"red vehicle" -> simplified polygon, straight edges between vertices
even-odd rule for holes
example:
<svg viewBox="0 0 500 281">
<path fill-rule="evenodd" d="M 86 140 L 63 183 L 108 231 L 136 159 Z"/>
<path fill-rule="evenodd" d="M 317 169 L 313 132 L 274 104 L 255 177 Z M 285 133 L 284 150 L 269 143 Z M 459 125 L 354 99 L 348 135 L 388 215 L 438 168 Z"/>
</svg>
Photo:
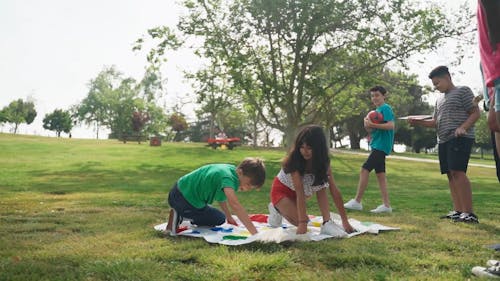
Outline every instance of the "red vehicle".
<svg viewBox="0 0 500 281">
<path fill-rule="evenodd" d="M 240 138 L 236 137 L 231 137 L 233 138 L 210 138 L 207 140 L 208 144 L 208 146 L 210 146 L 214 149 L 216 149 L 218 147 L 226 147 L 231 150 L 236 146 L 239 146 L 240 144 Z"/>
</svg>

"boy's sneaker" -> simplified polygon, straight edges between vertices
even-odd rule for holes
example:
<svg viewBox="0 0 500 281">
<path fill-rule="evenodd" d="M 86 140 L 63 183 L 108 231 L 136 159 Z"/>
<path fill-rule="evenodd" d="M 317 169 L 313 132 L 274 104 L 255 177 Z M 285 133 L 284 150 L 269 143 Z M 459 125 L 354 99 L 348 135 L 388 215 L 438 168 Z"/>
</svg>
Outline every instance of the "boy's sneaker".
<svg viewBox="0 0 500 281">
<path fill-rule="evenodd" d="M 352 199 L 347 202 L 347 203 L 344 204 L 344 208 L 350 209 L 353 210 L 361 210 L 363 209 L 362 204 L 358 202 L 354 199 Z"/>
<path fill-rule="evenodd" d="M 500 261 L 498 260 L 488 260 L 487 262 L 487 266 L 491 267 L 492 266 L 500 266 Z"/>
<path fill-rule="evenodd" d="M 183 221 L 183 217 L 179 215 L 175 209 L 174 210 L 173 208 L 172 230 L 171 228 L 170 235 L 172 236 L 176 236 L 177 234 L 177 230 L 179 226 L 182 222 Z"/>
<path fill-rule="evenodd" d="M 478 218 L 474 213 L 465 213 L 465 212 L 461 214 L 459 218 L 453 220 L 456 222 L 474 223 L 479 223 Z"/>
<path fill-rule="evenodd" d="M 487 268 L 479 266 L 476 266 L 472 268 L 472 273 L 477 276 L 482 277 L 496 278 L 500 278 L 500 266 L 492 266 Z"/>
<path fill-rule="evenodd" d="M 269 203 L 268 206 L 269 213 L 268 220 L 268 224 L 272 227 L 281 227 L 282 225 L 282 216 L 277 210 L 272 203 Z"/>
<path fill-rule="evenodd" d="M 321 226 L 320 234 L 329 235 L 334 237 L 339 238 L 347 236 L 347 234 L 343 228 L 336 224 L 331 220 L 330 220 L 326 222 Z"/>
<path fill-rule="evenodd" d="M 370 212 L 375 213 L 390 213 L 392 212 L 392 208 L 391 207 L 387 207 L 383 204 L 381 205 L 380 205 L 376 208 L 371 210 Z"/>
<path fill-rule="evenodd" d="M 454 220 L 459 218 L 462 213 L 458 211 L 453 211 L 455 210 L 451 211 L 446 215 L 440 217 L 440 219 L 450 219 Z"/>
</svg>

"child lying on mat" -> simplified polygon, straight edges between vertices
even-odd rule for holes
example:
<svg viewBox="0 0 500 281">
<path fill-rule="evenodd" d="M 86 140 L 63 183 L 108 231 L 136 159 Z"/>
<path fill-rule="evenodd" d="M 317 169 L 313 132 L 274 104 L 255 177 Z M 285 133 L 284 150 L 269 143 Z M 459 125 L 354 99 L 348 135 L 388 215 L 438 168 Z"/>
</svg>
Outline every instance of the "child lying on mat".
<svg viewBox="0 0 500 281">
<path fill-rule="evenodd" d="M 231 224 L 237 224 L 232 215 L 231 210 L 252 235 L 257 233 L 256 229 L 243 206 L 239 202 L 235 192 L 239 190 L 246 191 L 261 187 L 265 180 L 265 167 L 263 161 L 257 158 L 245 158 L 237 167 L 230 164 L 211 164 L 203 166 L 181 177 L 174 185 L 169 193 L 168 202 L 171 207 L 168 222 L 166 229 L 172 235 L 176 235 L 178 226 L 182 223 L 183 218 L 190 219 L 193 224 L 200 226 L 215 226 L 223 224 L 226 221 Z M 211 206 L 214 201 L 219 202 L 222 211 Z"/>
</svg>

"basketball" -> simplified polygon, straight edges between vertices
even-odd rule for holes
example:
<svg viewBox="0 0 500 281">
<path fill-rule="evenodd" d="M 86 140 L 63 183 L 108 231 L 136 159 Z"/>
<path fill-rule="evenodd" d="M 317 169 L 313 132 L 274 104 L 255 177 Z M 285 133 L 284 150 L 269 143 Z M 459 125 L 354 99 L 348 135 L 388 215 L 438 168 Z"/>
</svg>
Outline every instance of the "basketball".
<svg viewBox="0 0 500 281">
<path fill-rule="evenodd" d="M 383 123 L 384 119 L 383 115 L 381 113 L 374 110 L 368 113 L 368 117 L 371 121 L 372 122 L 378 124 Z"/>
</svg>

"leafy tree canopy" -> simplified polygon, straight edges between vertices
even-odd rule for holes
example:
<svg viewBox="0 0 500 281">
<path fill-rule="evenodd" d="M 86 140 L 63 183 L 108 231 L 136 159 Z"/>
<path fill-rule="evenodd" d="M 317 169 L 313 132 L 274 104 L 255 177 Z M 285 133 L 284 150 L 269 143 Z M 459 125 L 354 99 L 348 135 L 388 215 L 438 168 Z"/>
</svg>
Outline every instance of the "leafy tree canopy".
<svg viewBox="0 0 500 281">
<path fill-rule="evenodd" d="M 73 126 L 73 123 L 70 111 L 66 111 L 59 109 L 55 109 L 52 113 L 46 114 L 43 120 L 43 128 L 48 130 L 55 131 L 58 137 L 60 137 L 61 132 L 70 133 Z"/>
<path fill-rule="evenodd" d="M 222 73 L 231 77 L 229 87 L 234 87 L 245 102 L 252 104 L 265 123 L 285 134 L 289 143 L 298 126 L 309 123 L 323 123 L 333 98 L 340 93 L 357 85 L 359 77 L 366 77 L 372 70 L 383 66 L 390 62 L 399 62 L 403 64 L 410 55 L 438 47 L 446 38 L 462 36 L 472 30 L 468 10 L 463 10 L 457 15 L 445 15 L 435 6 L 430 6 L 416 1 L 404 0 L 391 1 L 365 0 L 339 1 L 335 0 L 279 1 L 245 0 L 234 1 L 224 0 L 184 0 L 183 5 L 188 11 L 178 24 L 179 31 L 186 37 L 192 36 L 198 38 L 188 42 L 202 42 L 196 47 L 196 53 L 223 68 Z M 170 30 L 161 30 L 165 33 L 155 32 L 150 37 L 163 43 L 151 51 L 149 61 L 156 64 L 169 48 L 179 42 Z M 329 58 L 328 69 L 321 66 Z"/>
<path fill-rule="evenodd" d="M 14 134 L 17 133 L 18 126 L 22 123 L 31 124 L 34 120 L 37 114 L 34 103 L 33 101 L 23 101 L 23 99 L 19 99 L 14 101 L 13 101 L 7 106 L 2 109 L 2 116 L 3 122 L 8 122 L 14 124 Z"/>
</svg>

